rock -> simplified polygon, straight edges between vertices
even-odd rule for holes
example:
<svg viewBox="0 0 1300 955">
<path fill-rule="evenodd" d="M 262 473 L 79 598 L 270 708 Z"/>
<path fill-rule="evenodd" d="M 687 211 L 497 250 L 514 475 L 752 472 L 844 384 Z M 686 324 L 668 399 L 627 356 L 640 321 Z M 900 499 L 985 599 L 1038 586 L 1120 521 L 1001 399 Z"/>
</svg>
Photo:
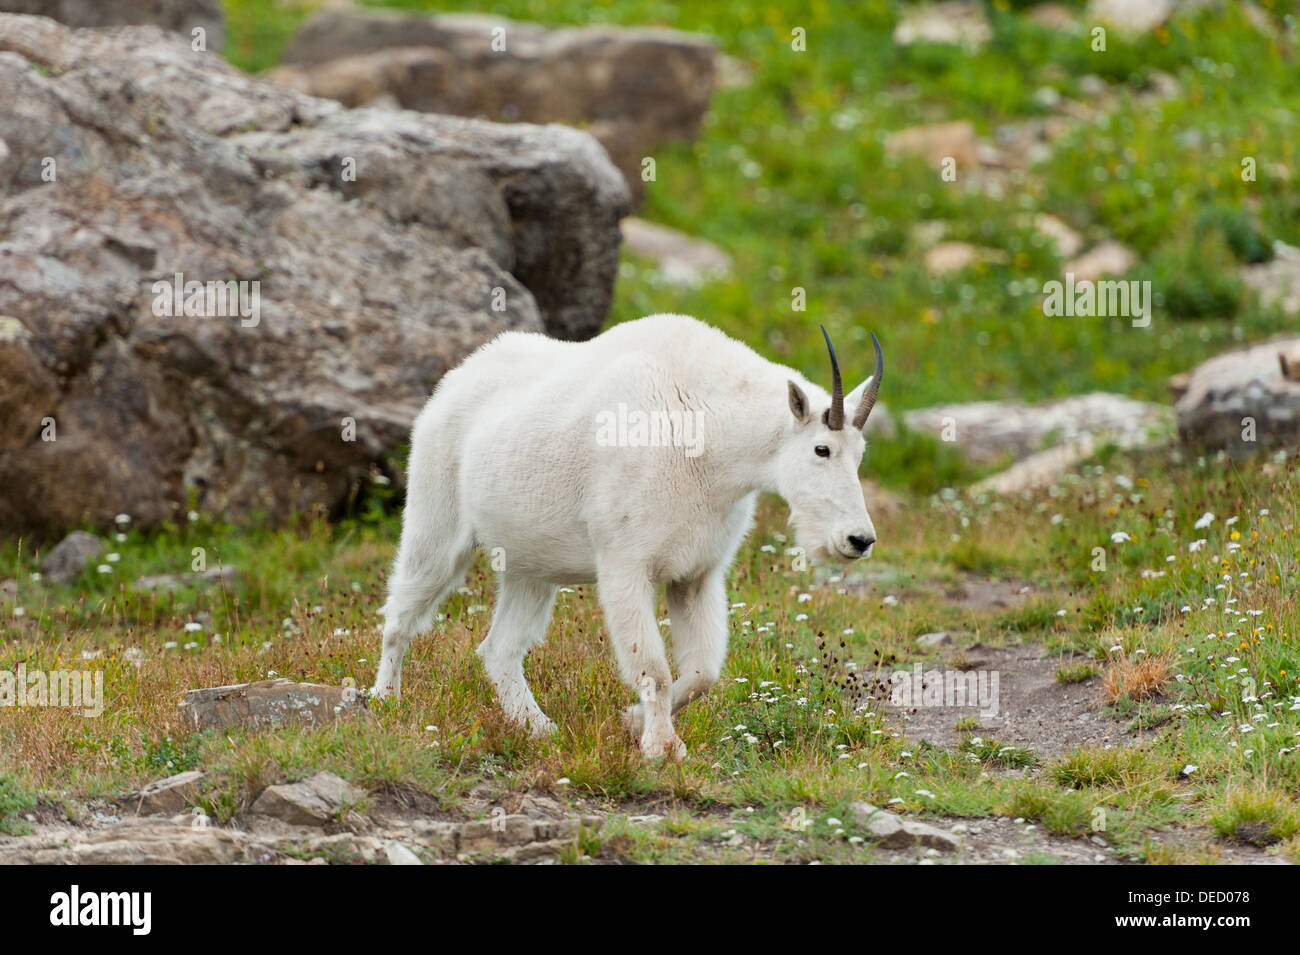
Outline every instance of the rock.
<svg viewBox="0 0 1300 955">
<path fill-rule="evenodd" d="M 909 429 L 930 433 L 943 440 L 950 438 L 974 464 L 995 464 L 1009 455 L 1014 459 L 1028 458 L 1050 443 L 1067 443 L 1087 436 L 1106 437 L 1127 448 L 1147 446 L 1173 435 L 1174 421 L 1170 408 L 1107 393 L 1092 393 L 1035 405 L 1006 402 L 982 402 L 937 406 L 905 412 L 904 421 Z"/>
<path fill-rule="evenodd" d="M 386 856 L 390 865 L 423 865 L 422 860 L 410 849 L 398 842 L 389 842 L 385 849 Z"/>
<path fill-rule="evenodd" d="M 581 340 L 600 331 L 618 268 L 619 223 L 630 203 L 625 181 L 590 134 L 558 126 L 503 125 L 407 111 L 346 109 L 246 74 L 152 26 L 75 32 L 46 19 L 0 14 L 0 138 L 9 145 L 0 170 L 0 219 L 6 239 L 0 267 L 0 487 L 0 533 L 54 534 L 82 523 L 104 526 L 126 511 L 141 528 L 183 519 L 192 493 L 204 514 L 230 521 L 337 507 L 408 437 L 411 422 L 439 378 L 481 343 L 510 328 Z M 190 297 L 200 314 L 166 316 L 174 275 L 214 284 L 212 299 Z M 41 180 L 43 156 L 56 158 L 57 182 Z M 39 440 L 45 418 L 57 423 L 57 441 Z M 243 312 L 232 307 L 240 289 L 219 284 L 244 281 Z"/>
<path fill-rule="evenodd" d="M 916 637 L 916 642 L 919 647 L 926 649 L 932 649 L 941 646 L 950 644 L 952 639 L 949 633 L 945 631 L 927 633 Z"/>
<path fill-rule="evenodd" d="M 1055 243 L 1057 252 L 1061 257 L 1069 259 L 1077 255 L 1082 247 L 1083 241 L 1080 235 L 1059 219 L 1048 214 L 1040 214 L 1033 218 L 1033 228 L 1049 240 Z"/>
<path fill-rule="evenodd" d="M 416 865 L 431 853 L 448 860 L 492 862 L 545 862 L 573 846 L 580 829 L 599 830 L 605 821 L 601 815 L 568 815 L 558 818 L 531 819 L 521 815 L 495 815 L 487 819 L 458 822 L 383 814 L 384 821 L 377 825 L 373 815 L 349 811 L 349 807 L 365 796 L 364 792 L 326 771 L 298 782 L 267 787 L 233 829 L 220 828 L 204 815 L 181 814 L 170 817 L 112 819 L 99 813 L 79 825 L 34 823 L 34 835 L 18 837 L 0 836 L 0 863 L 198 863 L 217 864 L 279 862 L 290 864 L 367 863 Z M 345 831 L 320 831 L 344 816 Z M 631 819 L 633 825 L 652 826 L 659 816 Z"/>
<path fill-rule="evenodd" d="M 341 718 L 352 717 L 366 712 L 363 698 L 351 687 L 299 683 L 280 678 L 252 683 L 188 690 L 179 706 L 180 716 L 196 730 L 237 727 L 260 728 L 279 726 L 291 722 L 315 726 L 328 725 Z"/>
<path fill-rule="evenodd" d="M 224 46 L 224 15 L 220 0 L 0 0 L 0 13 L 30 14 L 48 17 L 71 27 L 103 27 L 123 25 L 152 25 L 184 34 L 187 40 L 191 39 L 194 28 L 202 28 L 205 32 L 205 47 L 208 52 L 219 53 Z"/>
<path fill-rule="evenodd" d="M 623 241 L 628 251 L 655 261 L 660 276 L 668 284 L 685 287 L 697 287 L 711 280 L 725 277 L 730 273 L 732 264 L 731 257 L 710 242 L 690 237 L 681 232 L 634 217 L 629 217 L 621 223 Z"/>
<path fill-rule="evenodd" d="M 956 121 L 945 123 L 913 127 L 887 136 L 884 142 L 884 149 L 886 156 L 920 155 L 931 165 L 937 168 L 948 158 L 956 159 L 959 177 L 963 170 L 974 169 L 979 165 L 979 144 L 973 124 L 967 121 Z"/>
<path fill-rule="evenodd" d="M 53 548 L 41 563 L 41 571 L 43 579 L 59 584 L 68 584 L 78 577 L 86 566 L 103 552 L 103 544 L 95 535 L 82 531 L 74 531 L 68 535 Z"/>
<path fill-rule="evenodd" d="M 1067 32 L 1073 32 L 1078 29 L 1078 24 L 1069 8 L 1062 4 L 1050 2 L 1036 4 L 1027 10 L 1024 15 L 1031 21 L 1047 28 Z"/>
<path fill-rule="evenodd" d="M 942 240 L 947 234 L 949 227 L 948 222 L 941 220 L 924 220 L 915 224 L 911 231 L 912 242 L 923 248 L 933 246 Z"/>
<path fill-rule="evenodd" d="M 1097 22 L 1131 36 L 1146 33 L 1163 24 L 1170 16 L 1174 10 L 1173 0 L 1091 0 L 1085 17 L 1090 23 Z"/>
<path fill-rule="evenodd" d="M 963 242 L 950 241 L 940 243 L 926 251 L 923 257 L 923 264 L 929 273 L 936 276 L 960 270 L 981 262 L 997 262 L 1006 260 L 1005 254 L 1000 250 L 979 247 Z"/>
<path fill-rule="evenodd" d="M 944 0 L 936 3 L 906 8 L 892 35 L 896 45 L 905 46 L 920 42 L 959 45 L 975 50 L 986 44 L 993 34 L 985 14 L 983 5 L 972 0 Z"/>
<path fill-rule="evenodd" d="M 580 125 L 601 141 L 639 199 L 642 160 L 669 142 L 695 140 L 715 85 L 719 53 L 712 41 L 698 35 L 661 29 L 596 26 L 552 30 L 535 24 L 475 14 L 424 15 L 378 10 L 323 11 L 310 18 L 290 41 L 274 78 L 302 91 L 360 105 L 381 94 L 391 94 L 403 108 L 511 121 Z"/>
<path fill-rule="evenodd" d="M 961 848 L 961 840 L 948 832 L 925 823 L 910 820 L 903 823 L 905 833 L 912 838 L 915 843 L 943 852 L 954 852 Z"/>
<path fill-rule="evenodd" d="M 73 865 L 169 865 L 178 864 L 203 865 L 251 863 L 268 860 L 276 850 L 244 832 L 196 824 L 197 817 L 183 816 L 172 820 L 127 819 L 103 829 L 62 828 L 25 838 L 0 838 L 0 864 Z"/>
<path fill-rule="evenodd" d="M 850 809 L 857 821 L 882 848 L 905 849 L 920 845 L 942 851 L 955 851 L 961 847 L 961 841 L 952 834 L 924 823 L 904 819 L 879 809 L 866 802 L 856 801 L 851 804 Z"/>
<path fill-rule="evenodd" d="M 1189 373 L 1185 391 L 1175 404 L 1180 437 L 1190 445 L 1247 454 L 1261 447 L 1280 444 L 1293 444 L 1300 440 L 1300 382 L 1284 377 L 1282 356 L 1292 356 L 1300 346 L 1300 336 L 1290 336 L 1222 354 L 1203 363 Z"/>
<path fill-rule="evenodd" d="M 1080 256 L 1071 260 L 1064 266 L 1063 273 L 1073 273 L 1076 281 L 1095 281 L 1106 275 L 1123 275 L 1137 263 L 1137 255 L 1122 244 L 1113 240 L 1107 240 Z"/>
<path fill-rule="evenodd" d="M 268 786 L 250 806 L 253 813 L 272 817 L 292 825 L 320 827 L 335 821 L 347 807 L 358 802 L 365 796 L 364 792 L 331 772 L 321 771 L 299 782 Z"/>
<path fill-rule="evenodd" d="M 1078 464 L 1090 456 L 1095 446 L 1090 436 L 1084 435 L 1075 440 L 1029 455 L 1006 469 L 977 482 L 969 488 L 969 493 L 974 496 L 992 493 L 1008 496 L 1025 491 L 1041 489 L 1055 484 Z"/>
<path fill-rule="evenodd" d="M 204 772 L 191 770 L 149 783 L 133 797 L 129 797 L 126 803 L 140 814 L 173 814 L 183 811 L 199 794 L 201 781 L 206 777 Z"/>
<path fill-rule="evenodd" d="M 222 566 L 198 573 L 143 576 L 132 585 L 137 590 L 150 592 L 159 591 L 172 592 L 188 586 L 234 585 L 241 575 L 235 567 Z"/>
<path fill-rule="evenodd" d="M 1274 258 L 1270 261 L 1244 267 L 1242 271 L 1243 282 L 1258 294 L 1264 305 L 1278 307 L 1287 315 L 1300 314 L 1300 249 L 1275 242 Z"/>
<path fill-rule="evenodd" d="M 457 851 L 461 854 L 484 854 L 522 861 L 541 855 L 551 854 L 572 843 L 581 828 L 598 829 L 603 825 L 602 817 L 589 815 L 559 819 L 536 819 L 520 814 L 502 814 L 498 813 L 490 818 L 461 823 L 457 836 Z"/>
</svg>

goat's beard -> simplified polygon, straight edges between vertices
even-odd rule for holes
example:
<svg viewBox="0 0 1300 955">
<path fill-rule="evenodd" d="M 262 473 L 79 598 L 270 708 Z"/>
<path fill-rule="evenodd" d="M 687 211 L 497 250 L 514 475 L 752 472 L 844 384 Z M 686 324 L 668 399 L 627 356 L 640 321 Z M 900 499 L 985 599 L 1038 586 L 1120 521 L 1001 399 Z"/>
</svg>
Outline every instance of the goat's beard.
<svg viewBox="0 0 1300 955">
<path fill-rule="evenodd" d="M 800 522 L 798 514 L 792 511 L 789 524 L 794 533 L 795 543 L 810 563 L 816 565 L 852 563 L 852 559 L 847 557 L 830 544 L 828 535 L 813 530 Z"/>
</svg>

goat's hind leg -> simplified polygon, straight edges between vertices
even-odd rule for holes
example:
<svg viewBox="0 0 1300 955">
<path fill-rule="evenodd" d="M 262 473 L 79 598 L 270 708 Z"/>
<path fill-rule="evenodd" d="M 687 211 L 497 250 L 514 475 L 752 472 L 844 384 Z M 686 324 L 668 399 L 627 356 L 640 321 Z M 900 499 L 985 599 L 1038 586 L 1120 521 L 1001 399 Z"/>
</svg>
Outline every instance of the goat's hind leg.
<svg viewBox="0 0 1300 955">
<path fill-rule="evenodd" d="M 543 643 L 556 595 L 556 586 L 544 582 L 502 574 L 497 605 L 489 632 L 476 651 L 483 662 L 486 673 L 496 688 L 505 714 L 513 722 L 540 736 L 549 735 L 556 726 L 539 707 L 526 681 L 523 670 L 523 660 L 530 649 Z"/>
<path fill-rule="evenodd" d="M 410 642 L 417 633 L 429 627 L 436 609 L 445 597 L 463 578 L 473 553 L 473 542 L 466 537 L 439 545 L 427 537 L 404 534 L 392 575 L 388 583 L 388 597 L 384 607 L 385 622 L 380 666 L 371 693 L 372 697 L 400 696 L 402 663 Z"/>
</svg>

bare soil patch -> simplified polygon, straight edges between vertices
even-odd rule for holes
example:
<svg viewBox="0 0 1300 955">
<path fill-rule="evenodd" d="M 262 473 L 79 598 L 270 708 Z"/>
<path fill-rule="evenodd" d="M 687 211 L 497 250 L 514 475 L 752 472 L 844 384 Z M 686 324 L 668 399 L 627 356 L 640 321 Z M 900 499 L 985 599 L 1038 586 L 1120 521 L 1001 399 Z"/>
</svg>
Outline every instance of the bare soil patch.
<svg viewBox="0 0 1300 955">
<path fill-rule="evenodd" d="M 1101 694 L 1101 678 L 1097 674 L 1079 683 L 1062 683 L 1055 678 L 1059 667 L 1081 659 L 1049 651 L 1037 644 L 998 648 L 977 643 L 969 647 L 949 649 L 942 663 L 922 664 L 922 673 L 983 671 L 989 675 L 987 686 L 992 687 L 992 674 L 997 674 L 996 715 L 984 715 L 980 706 L 887 706 L 887 713 L 909 739 L 924 740 L 946 749 L 957 745 L 970 733 L 996 737 L 1001 742 L 1027 748 L 1043 756 L 1058 756 L 1081 746 L 1132 746 L 1152 734 L 1129 732 L 1126 720 L 1121 721 L 1104 712 Z M 968 728 L 957 729 L 959 722 Z"/>
</svg>

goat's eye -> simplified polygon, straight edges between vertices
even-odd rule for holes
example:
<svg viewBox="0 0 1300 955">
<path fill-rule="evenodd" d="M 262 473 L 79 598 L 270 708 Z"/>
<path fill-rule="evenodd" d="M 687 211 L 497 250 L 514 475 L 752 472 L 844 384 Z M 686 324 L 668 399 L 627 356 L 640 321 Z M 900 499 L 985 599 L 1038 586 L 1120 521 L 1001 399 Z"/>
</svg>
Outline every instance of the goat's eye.
<svg viewBox="0 0 1300 955">
<path fill-rule="evenodd" d="M 830 455 L 830 449 L 824 445 L 819 445 L 815 447 L 815 452 L 819 457 L 828 458 Z"/>
</svg>

